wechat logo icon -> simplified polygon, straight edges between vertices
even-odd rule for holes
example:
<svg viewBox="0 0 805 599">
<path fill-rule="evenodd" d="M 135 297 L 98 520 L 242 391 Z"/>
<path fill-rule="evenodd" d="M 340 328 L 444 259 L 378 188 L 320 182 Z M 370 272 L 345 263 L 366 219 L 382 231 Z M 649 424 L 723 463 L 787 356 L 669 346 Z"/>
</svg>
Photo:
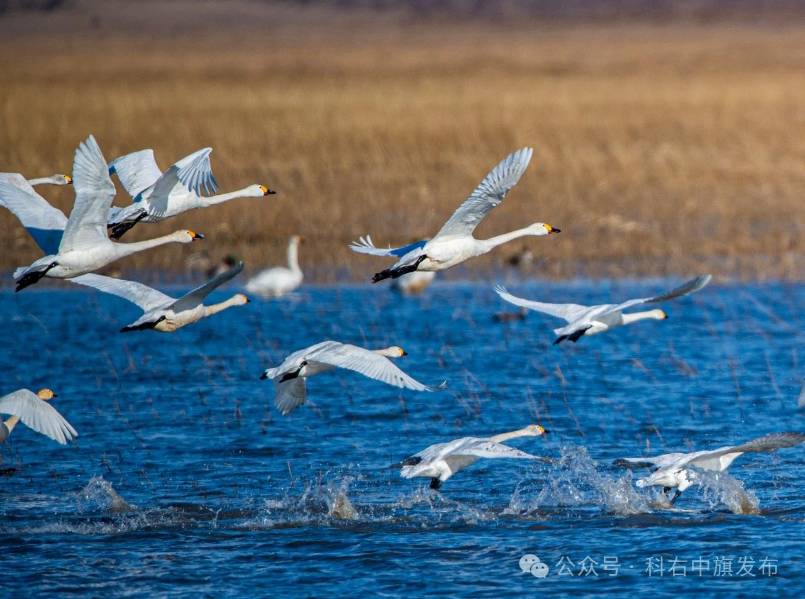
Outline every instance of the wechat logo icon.
<svg viewBox="0 0 805 599">
<path fill-rule="evenodd" d="M 543 578 L 547 577 L 549 570 L 548 565 L 542 562 L 536 555 L 530 554 L 524 554 L 519 561 L 519 567 L 523 572 L 532 574 L 535 578 Z"/>
</svg>

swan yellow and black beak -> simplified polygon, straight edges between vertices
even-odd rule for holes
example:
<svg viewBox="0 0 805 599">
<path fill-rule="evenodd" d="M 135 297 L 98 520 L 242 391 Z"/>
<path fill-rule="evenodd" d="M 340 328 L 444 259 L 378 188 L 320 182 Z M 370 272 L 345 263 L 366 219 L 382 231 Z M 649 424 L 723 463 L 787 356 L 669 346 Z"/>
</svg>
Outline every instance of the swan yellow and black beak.
<svg viewBox="0 0 805 599">
<path fill-rule="evenodd" d="M 187 230 L 190 235 L 193 241 L 206 239 L 204 235 L 200 233 L 197 233 L 191 230 Z"/>
<path fill-rule="evenodd" d="M 276 191 L 269 188 L 263 185 L 259 185 L 260 190 L 262 191 L 264 196 L 269 195 L 273 195 L 277 193 Z"/>
<path fill-rule="evenodd" d="M 69 175 L 64 175 L 64 176 L 66 183 L 66 184 L 70 185 L 73 184 L 73 178 Z"/>
<path fill-rule="evenodd" d="M 546 230 L 548 234 L 553 234 L 562 232 L 561 231 L 561 229 L 556 228 L 552 226 L 549 224 L 543 224 L 543 225 Z"/>
</svg>

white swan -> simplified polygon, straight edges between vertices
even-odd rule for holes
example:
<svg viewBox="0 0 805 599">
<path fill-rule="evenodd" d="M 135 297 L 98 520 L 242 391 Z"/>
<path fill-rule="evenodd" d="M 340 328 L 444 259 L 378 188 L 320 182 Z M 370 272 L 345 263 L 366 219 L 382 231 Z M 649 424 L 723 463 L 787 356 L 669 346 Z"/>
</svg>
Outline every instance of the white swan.
<svg viewBox="0 0 805 599">
<path fill-rule="evenodd" d="M 434 444 L 402 461 L 401 475 L 403 478 L 424 477 L 431 478 L 430 489 L 439 489 L 442 483 L 459 471 L 473 464 L 480 458 L 510 458 L 540 460 L 546 459 L 529 454 L 503 444 L 506 440 L 527 436 L 540 436 L 548 432 L 540 425 L 530 425 L 525 428 L 484 438 L 468 437 L 461 438 L 445 443 Z"/>
<path fill-rule="evenodd" d="M 554 304 L 528 300 L 511 295 L 503 286 L 496 286 L 495 291 L 504 300 L 515 305 L 566 320 L 570 324 L 553 330 L 557 336 L 554 345 L 568 339 L 576 343 L 581 336 L 600 334 L 613 328 L 646 319 L 663 320 L 668 316 L 660 309 L 624 314 L 623 310 L 640 304 L 661 302 L 683 296 L 698 291 L 707 285 L 712 277 L 708 274 L 693 279 L 673 290 L 658 296 L 628 300 L 619 304 L 609 304 L 590 306 L 575 304 Z"/>
<path fill-rule="evenodd" d="M 287 250 L 288 267 L 274 267 L 262 271 L 248 281 L 245 288 L 247 292 L 264 297 L 280 297 L 291 292 L 301 285 L 303 278 L 303 273 L 299 265 L 298 256 L 298 248 L 303 239 L 295 235 L 289 239 Z"/>
<path fill-rule="evenodd" d="M 260 197 L 276 193 L 264 186 L 255 184 L 229 193 L 209 196 L 200 195 L 203 186 L 205 193 L 216 192 L 217 183 L 212 173 L 210 162 L 211 148 L 205 148 L 185 157 L 174 164 L 164 173 L 158 167 L 151 149 L 142 150 L 115 159 L 109 166 L 109 174 L 116 173 L 123 186 L 133 199 L 133 204 L 122 208 L 113 208 L 109 219 L 110 235 L 113 239 L 118 239 L 139 222 L 156 223 L 190 210 L 212 206 L 237 198 Z"/>
<path fill-rule="evenodd" d="M 72 177 L 65 174 L 55 174 L 49 177 L 27 179 L 28 183 L 33 186 L 44 184 L 57 185 L 67 185 L 72 184 Z M 5 173 L 0 173 L 0 175 L 7 174 Z"/>
<path fill-rule="evenodd" d="M 630 468 L 648 467 L 654 470 L 649 476 L 636 481 L 637 487 L 662 486 L 666 493 L 672 489 L 676 489 L 674 496 L 670 499 L 672 503 L 689 487 L 695 482 L 698 476 L 694 469 L 722 472 L 728 469 L 735 459 L 744 453 L 753 452 L 767 452 L 782 448 L 792 447 L 805 442 L 805 434 L 792 432 L 770 434 L 739 445 L 722 447 L 712 450 L 684 453 L 671 453 L 652 457 L 622 458 L 614 461 L 614 465 Z"/>
<path fill-rule="evenodd" d="M 162 332 L 172 332 L 234 306 L 244 305 L 250 301 L 244 294 L 237 294 L 223 302 L 207 306 L 203 304 L 204 299 L 214 290 L 237 275 L 244 268 L 241 261 L 237 266 L 216 276 L 210 280 L 177 299 L 162 293 L 141 283 L 92 274 L 83 275 L 69 279 L 71 282 L 95 288 L 103 292 L 115 295 L 135 304 L 143 310 L 144 314 L 134 322 L 122 328 L 120 332 L 126 332 L 151 329 Z"/>
<path fill-rule="evenodd" d="M 397 257 L 398 261 L 391 267 L 375 274 L 372 279 L 374 283 L 387 278 L 395 278 L 413 271 L 436 271 L 445 270 L 469 259 L 489 252 L 497 246 L 524 236 L 542 236 L 561 231 L 547 224 L 537 222 L 525 228 L 484 240 L 475 239 L 472 234 L 482 220 L 493 208 L 501 203 L 509 191 L 519 180 L 527 168 L 533 152 L 532 148 L 523 148 L 512 153 L 496 166 L 454 213 L 432 239 L 419 241 L 402 247 L 384 249 L 375 247 L 369 235 L 349 245 L 353 251 L 372 255 Z"/>
<path fill-rule="evenodd" d="M 56 396 L 51 389 L 40 389 L 36 394 L 27 389 L 21 389 L 0 398 L 0 414 L 10 414 L 10 418 L 4 422 L 0 422 L 0 443 L 4 442 L 11 433 L 19 421 L 35 431 L 46 436 L 63 445 L 77 436 L 78 434 L 75 430 L 57 410 L 47 402 Z"/>
<path fill-rule="evenodd" d="M 415 271 L 403 275 L 393 280 L 390 287 L 392 291 L 408 296 L 421 294 L 433 281 L 436 275 L 435 271 Z"/>
<path fill-rule="evenodd" d="M 392 346 L 384 349 L 370 350 L 348 344 L 328 340 L 290 354 L 278 367 L 266 369 L 260 379 L 273 379 L 275 387 L 275 405 L 284 416 L 306 401 L 306 378 L 338 368 L 351 370 L 393 386 L 419 391 L 431 391 L 429 387 L 418 382 L 394 365 L 388 358 L 398 358 L 408 354 L 399 346 Z"/>
<path fill-rule="evenodd" d="M 60 210 L 49 205 L 21 176 L 0 178 L 0 203 L 15 214 L 47 255 L 26 268 L 15 270 L 16 292 L 37 282 L 44 276 L 55 278 L 70 278 L 99 269 L 119 259 L 138 252 L 170 243 L 189 243 L 204 236 L 189 230 L 181 230 L 165 236 L 141 242 L 124 244 L 111 242 L 107 235 L 107 216 L 115 194 L 115 188 L 108 174 L 106 163 L 94 137 L 90 135 L 76 150 L 73 173 L 76 200 L 68 220 Z"/>
</svg>

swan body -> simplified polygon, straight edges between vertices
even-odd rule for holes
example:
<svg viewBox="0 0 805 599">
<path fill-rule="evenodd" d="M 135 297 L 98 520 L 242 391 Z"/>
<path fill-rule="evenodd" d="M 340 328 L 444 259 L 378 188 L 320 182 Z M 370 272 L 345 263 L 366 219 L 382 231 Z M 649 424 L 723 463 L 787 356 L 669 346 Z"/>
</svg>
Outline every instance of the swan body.
<svg viewBox="0 0 805 599">
<path fill-rule="evenodd" d="M 70 279 L 74 283 L 85 285 L 122 298 L 140 307 L 144 312 L 142 316 L 132 323 L 122 328 L 121 332 L 153 329 L 160 332 L 170 333 L 232 307 L 246 304 L 249 300 L 244 294 L 236 294 L 223 302 L 207 306 L 203 303 L 204 299 L 218 287 L 236 276 L 244 268 L 241 261 L 238 265 L 218 275 L 179 298 L 174 298 L 140 283 L 92 274 L 88 274 Z"/>
<path fill-rule="evenodd" d="M 59 186 L 72 184 L 72 177 L 65 174 L 55 174 L 48 177 L 29 179 L 26 181 L 32 186 L 40 185 L 42 184 L 59 185 Z"/>
<path fill-rule="evenodd" d="M 522 429 L 485 438 L 465 437 L 445 443 L 435 444 L 405 459 L 402 463 L 401 474 L 402 478 L 426 477 L 431 479 L 430 488 L 437 489 L 457 472 L 473 464 L 480 458 L 506 458 L 539 460 L 544 459 L 524 452 L 504 444 L 506 440 L 527 436 L 538 436 L 546 434 L 546 430 L 540 425 L 530 425 Z"/>
<path fill-rule="evenodd" d="M 636 480 L 637 487 L 661 486 L 666 490 L 677 489 L 671 503 L 697 480 L 696 469 L 718 472 L 726 471 L 737 457 L 749 452 L 767 452 L 782 448 L 792 447 L 805 442 L 805 434 L 790 432 L 768 434 L 739 445 L 721 447 L 716 449 L 686 453 L 670 453 L 652 457 L 622 458 L 613 462 L 617 466 L 632 468 L 649 467 L 653 472 L 647 477 Z"/>
<path fill-rule="evenodd" d="M 174 164 L 164 173 L 159 169 L 151 149 L 142 150 L 115 159 L 109 166 L 109 172 L 117 175 L 122 185 L 133 198 L 133 204 L 122 208 L 113 208 L 109 220 L 112 238 L 117 239 L 139 222 L 155 223 L 191 210 L 208 207 L 238 198 L 267 196 L 276 192 L 262 185 L 255 184 L 229 193 L 207 196 L 201 196 L 202 187 L 206 193 L 217 191 L 217 183 L 212 173 L 210 161 L 211 148 L 204 148 L 185 157 Z"/>
<path fill-rule="evenodd" d="M 298 248 L 302 240 L 301 236 L 292 236 L 289 240 L 287 251 L 288 266 L 271 268 L 260 272 L 248 281 L 245 288 L 247 292 L 264 297 L 280 297 L 291 292 L 301 285 L 304 277 L 298 261 Z"/>
<path fill-rule="evenodd" d="M 539 223 L 485 240 L 474 238 L 473 232 L 483 219 L 495 206 L 499 205 L 525 172 L 533 153 L 532 148 L 523 148 L 512 153 L 497 165 L 462 204 L 432 239 L 419 241 L 402 247 L 384 249 L 376 247 L 369 236 L 363 237 L 349 246 L 353 251 L 372 255 L 397 257 L 397 261 L 393 266 L 374 275 L 373 283 L 388 278 L 397 278 L 407 273 L 418 271 L 438 271 L 448 269 L 469 259 L 492 251 L 495 247 L 525 236 L 544 236 L 561 231 L 545 223 Z"/>
<path fill-rule="evenodd" d="M 63 445 L 77 436 L 78 434 L 75 430 L 54 407 L 47 402 L 56 396 L 51 389 L 41 389 L 35 394 L 27 389 L 21 389 L 0 398 L 0 414 L 8 414 L 12 416 L 5 421 L 0 423 L 0 443 L 5 441 L 20 421 L 33 430 L 50 438 Z"/>
<path fill-rule="evenodd" d="M 109 210 L 115 194 L 115 188 L 108 174 L 105 160 L 94 137 L 90 135 L 76 150 L 73 170 L 76 199 L 69 219 L 59 210 L 51 206 L 19 175 L 0 176 L 0 202 L 17 216 L 46 255 L 27 267 L 19 268 L 14 273 L 17 291 L 35 283 L 45 276 L 53 278 L 70 278 L 92 272 L 126 256 L 170 243 L 189 243 L 204 236 L 189 230 L 183 230 L 150 240 L 124 244 L 112 242 L 108 237 L 106 227 Z"/>
<path fill-rule="evenodd" d="M 328 340 L 290 354 L 278 367 L 266 369 L 260 378 L 273 380 L 275 387 L 275 406 L 285 416 L 306 401 L 306 378 L 341 368 L 348 369 L 392 386 L 419 391 L 430 391 L 431 389 L 406 374 L 391 362 L 389 358 L 398 358 L 408 354 L 398 346 L 375 350 L 369 350 L 356 346 Z"/>
<path fill-rule="evenodd" d="M 624 313 L 624 310 L 634 306 L 649 303 L 658 303 L 693 293 L 705 287 L 711 280 L 711 275 L 704 275 L 695 278 L 668 292 L 657 296 L 627 300 L 619 304 L 608 304 L 589 306 L 574 304 L 553 304 L 529 300 L 512 295 L 502 285 L 495 288 L 496 293 L 504 300 L 514 305 L 531 310 L 541 312 L 567 321 L 568 325 L 553 330 L 557 337 L 555 345 L 567 339 L 576 342 L 581 337 L 603 333 L 617 327 L 648 319 L 663 320 L 668 318 L 664 311 L 657 309 L 633 313 Z"/>
</svg>

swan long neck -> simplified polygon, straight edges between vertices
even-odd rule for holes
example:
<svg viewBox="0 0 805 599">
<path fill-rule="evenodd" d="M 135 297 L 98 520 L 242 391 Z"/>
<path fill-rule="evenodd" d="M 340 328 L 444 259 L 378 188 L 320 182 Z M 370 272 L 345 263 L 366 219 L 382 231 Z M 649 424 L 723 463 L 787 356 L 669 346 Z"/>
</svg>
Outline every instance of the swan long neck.
<svg viewBox="0 0 805 599">
<path fill-rule="evenodd" d="M 12 416 L 4 422 L 9 434 L 11 433 L 16 425 L 19 421 L 20 420 L 19 416 Z"/>
<path fill-rule="evenodd" d="M 227 201 L 244 197 L 253 197 L 248 195 L 249 187 L 227 193 L 209 196 L 199 196 L 199 202 L 202 207 L 206 207 L 223 203 Z"/>
<path fill-rule="evenodd" d="M 526 228 L 519 229 L 487 239 L 478 241 L 485 246 L 486 251 L 489 251 L 496 247 L 522 237 L 534 235 L 532 227 L 524 227 Z"/>
<path fill-rule="evenodd" d="M 528 429 L 519 429 L 514 431 L 503 433 L 490 437 L 490 440 L 496 443 L 501 443 L 511 439 L 529 435 Z"/>
<path fill-rule="evenodd" d="M 287 249 L 287 253 L 288 265 L 291 270 L 297 273 L 301 271 L 298 260 L 298 241 L 292 240 L 289 244 Z"/>
<path fill-rule="evenodd" d="M 127 256 L 142 251 L 161 246 L 170 243 L 177 243 L 180 241 L 175 232 L 167 235 L 139 242 L 123 243 L 114 242 L 114 246 L 118 257 Z"/>
<path fill-rule="evenodd" d="M 662 312 L 657 310 L 651 310 L 649 311 L 637 312 L 628 314 L 624 313 L 622 314 L 623 324 L 625 325 L 642 320 L 648 319 L 661 320 L 663 319 Z"/>
<path fill-rule="evenodd" d="M 43 178 L 28 179 L 28 183 L 32 186 L 37 186 L 35 185 L 54 183 L 54 177 L 45 177 Z"/>
<path fill-rule="evenodd" d="M 222 302 L 205 306 L 205 316 L 208 317 L 218 313 L 236 305 L 240 305 L 243 303 L 240 299 L 238 295 L 236 295 Z"/>
</svg>

